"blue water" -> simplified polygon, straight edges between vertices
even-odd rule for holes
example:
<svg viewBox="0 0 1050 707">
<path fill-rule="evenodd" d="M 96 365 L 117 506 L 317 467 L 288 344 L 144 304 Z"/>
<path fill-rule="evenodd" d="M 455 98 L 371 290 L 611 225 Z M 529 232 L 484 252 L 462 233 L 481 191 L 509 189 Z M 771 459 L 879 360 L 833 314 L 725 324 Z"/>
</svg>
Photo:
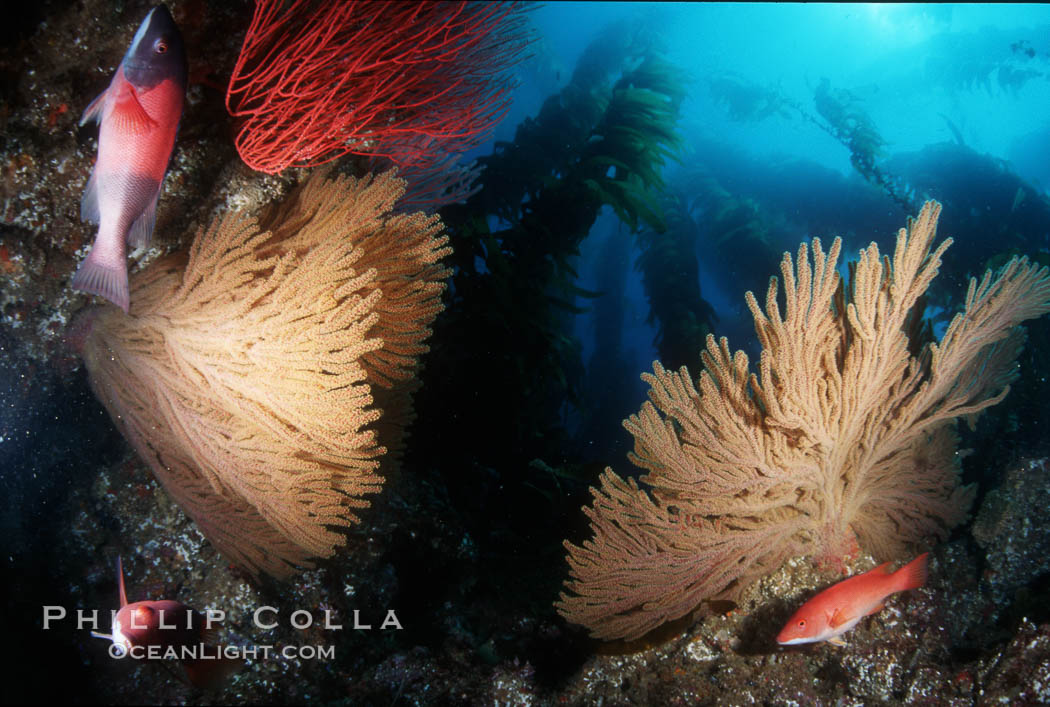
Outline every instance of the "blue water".
<svg viewBox="0 0 1050 707">
<path fill-rule="evenodd" d="M 734 155 L 721 176 L 769 196 L 793 190 L 819 202 L 821 186 L 797 170 L 785 180 L 771 173 L 774 167 L 804 162 L 807 170 L 827 169 L 847 181 L 861 182 L 844 144 L 795 113 L 754 120 L 735 120 L 710 89 L 711 82 L 725 76 L 773 90 L 814 114 L 813 91 L 824 78 L 833 88 L 847 90 L 873 121 L 885 142 L 880 161 L 962 138 L 966 147 L 1001 163 L 1045 197 L 1050 181 L 1050 8 L 1044 5 L 856 4 L 558 3 L 541 6 L 532 15 L 540 37 L 518 75 L 521 81 L 508 117 L 496 128 L 495 139 L 510 141 L 519 122 L 537 113 L 544 99 L 567 85 L 580 54 L 605 25 L 625 19 L 659 28 L 667 58 L 692 76 L 679 127 L 685 141 L 684 157 L 715 143 Z M 719 334 L 728 334 L 734 346 L 749 347 L 750 317 L 732 278 L 719 277 L 726 266 L 702 243 L 697 243 L 702 293 L 720 317 Z M 896 229 L 903 226 L 899 214 L 877 213 L 866 219 L 865 205 L 846 208 L 849 232 L 830 224 L 825 234 L 801 228 L 791 236 L 840 235 L 847 239 L 841 269 L 871 239 L 884 250 L 891 250 Z M 657 355 L 651 341 L 656 331 L 644 321 L 647 308 L 636 269 L 628 268 L 626 337 L 638 370 L 646 370 Z M 575 326 L 586 361 L 594 350 L 586 315 Z M 581 268 L 583 287 L 595 286 L 587 261 L 595 245 L 584 243 Z M 592 237 L 615 227 L 616 217 L 608 210 L 592 229 Z M 665 174 L 671 181 L 688 163 L 670 166 Z M 782 247 L 793 252 L 801 238 L 788 237 Z M 770 276 L 777 273 L 777 262 L 766 263 Z M 788 197 L 804 212 L 806 206 L 794 195 Z M 1033 244 L 1037 250 L 1046 250 L 1046 242 Z"/>
<path fill-rule="evenodd" d="M 822 77 L 859 95 L 894 151 L 908 151 L 953 137 L 938 113 L 945 113 L 959 126 L 969 147 L 1010 160 L 1022 178 L 1050 185 L 1050 164 L 1025 149 L 1027 139 L 1046 132 L 1050 100 L 1050 83 L 1047 79 L 1050 27 L 1050 8 L 1044 5 L 980 4 L 822 4 L 566 3 L 543 5 L 532 14 L 542 37 L 533 66 L 547 65 L 533 73 L 522 71 L 525 81 L 507 118 L 497 130 L 497 139 L 509 139 L 521 118 L 535 113 L 541 101 L 559 82 L 549 80 L 549 71 L 560 71 L 560 85 L 567 81 L 579 55 L 598 29 L 623 17 L 655 23 L 666 43 L 668 59 L 690 72 L 696 80 L 683 109 L 686 134 L 711 134 L 763 158 L 804 157 L 848 173 L 848 156 L 838 143 L 819 131 L 786 119 L 743 125 L 730 121 L 712 100 L 704 83 L 715 76 L 731 73 L 760 84 L 775 84 L 781 92 L 803 102 L 811 101 L 814 86 Z M 998 71 L 1005 68 L 1034 71 L 1038 74 L 1017 90 L 997 82 Z M 1018 41 L 1037 52 L 1033 59 L 1010 49 Z"/>
</svg>

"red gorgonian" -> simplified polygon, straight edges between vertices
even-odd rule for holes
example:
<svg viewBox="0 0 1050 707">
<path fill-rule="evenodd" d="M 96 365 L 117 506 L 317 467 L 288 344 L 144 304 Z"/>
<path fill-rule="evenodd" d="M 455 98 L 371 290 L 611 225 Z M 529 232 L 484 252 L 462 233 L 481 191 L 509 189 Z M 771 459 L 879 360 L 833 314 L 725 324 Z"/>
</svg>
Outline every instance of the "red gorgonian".
<svg viewBox="0 0 1050 707">
<path fill-rule="evenodd" d="M 450 155 L 459 155 L 483 141 L 508 110 L 513 79 L 506 70 L 520 59 L 529 40 L 523 3 L 381 2 L 351 0 L 259 0 L 227 90 L 226 105 L 237 122 L 236 146 L 246 165 L 272 175 L 288 168 L 320 165 L 349 153 L 387 159 L 401 167 L 424 173 L 448 167 Z"/>
</svg>

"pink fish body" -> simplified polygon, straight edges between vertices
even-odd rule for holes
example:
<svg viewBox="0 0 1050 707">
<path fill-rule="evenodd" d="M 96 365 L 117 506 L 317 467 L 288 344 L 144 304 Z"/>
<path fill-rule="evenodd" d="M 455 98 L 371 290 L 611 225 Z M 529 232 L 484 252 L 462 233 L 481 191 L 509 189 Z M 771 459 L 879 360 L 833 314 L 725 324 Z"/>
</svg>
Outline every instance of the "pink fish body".
<svg viewBox="0 0 1050 707">
<path fill-rule="evenodd" d="M 893 573 L 888 568 L 890 563 L 886 563 L 870 571 L 846 579 L 818 593 L 795 612 L 775 639 L 782 645 L 791 645 L 815 642 L 828 641 L 836 645 L 844 645 L 841 635 L 855 626 L 863 617 L 880 611 L 886 598 L 894 593 L 918 588 L 926 582 L 928 553 L 924 553 Z"/>
<path fill-rule="evenodd" d="M 187 72 L 185 53 L 180 33 L 166 7 L 158 4 L 146 17 L 107 89 L 88 106 L 81 120 L 81 125 L 94 119 L 100 122 L 97 160 L 81 202 L 81 219 L 99 224 L 99 230 L 90 252 L 72 280 L 73 288 L 104 297 L 128 312 L 130 302 L 126 261 L 127 244 L 136 247 L 147 244 L 154 228 L 156 208 L 182 112 Z"/>
</svg>

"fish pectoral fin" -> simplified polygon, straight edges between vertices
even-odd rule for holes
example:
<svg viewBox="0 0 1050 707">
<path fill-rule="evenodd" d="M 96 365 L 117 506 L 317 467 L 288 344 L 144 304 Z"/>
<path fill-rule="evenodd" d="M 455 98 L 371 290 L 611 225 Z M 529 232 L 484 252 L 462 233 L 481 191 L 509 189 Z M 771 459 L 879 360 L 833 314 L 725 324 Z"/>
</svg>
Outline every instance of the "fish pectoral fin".
<svg viewBox="0 0 1050 707">
<path fill-rule="evenodd" d="M 838 608 L 833 612 L 829 618 L 829 626 L 834 629 L 839 627 L 849 622 L 853 618 L 848 613 L 841 608 Z"/>
<path fill-rule="evenodd" d="M 81 200 L 80 219 L 84 221 L 97 224 L 100 223 L 100 214 L 98 190 L 98 186 L 96 174 L 96 170 L 92 170 L 91 174 Z"/>
<path fill-rule="evenodd" d="M 98 122 L 101 118 L 101 114 L 108 90 L 98 95 L 85 109 L 78 125 L 82 126 L 91 121 Z"/>
<path fill-rule="evenodd" d="M 848 644 L 839 636 L 834 636 L 830 638 L 829 637 L 828 642 L 838 647 L 844 647 Z"/>
<path fill-rule="evenodd" d="M 160 125 L 150 117 L 138 100 L 133 90 L 127 90 L 120 93 L 114 106 L 111 116 L 118 131 L 128 134 L 140 134 L 150 131 Z"/>
<path fill-rule="evenodd" d="M 144 210 L 132 225 L 127 235 L 127 243 L 132 249 L 148 245 L 155 225 L 157 205 L 162 187 L 159 184 L 152 199 Z"/>
</svg>

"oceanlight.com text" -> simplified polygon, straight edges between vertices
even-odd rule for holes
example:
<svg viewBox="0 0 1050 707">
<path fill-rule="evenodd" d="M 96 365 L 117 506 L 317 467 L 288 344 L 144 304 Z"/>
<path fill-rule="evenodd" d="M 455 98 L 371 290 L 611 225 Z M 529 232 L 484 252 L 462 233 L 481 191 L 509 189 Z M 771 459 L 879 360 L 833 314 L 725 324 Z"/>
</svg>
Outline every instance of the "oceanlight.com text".
<svg viewBox="0 0 1050 707">
<path fill-rule="evenodd" d="M 267 660 L 273 656 L 278 656 L 290 660 L 334 660 L 336 647 L 319 645 L 291 645 L 279 647 L 272 645 L 238 646 L 234 645 L 219 646 L 202 644 L 179 646 L 133 646 L 128 650 L 115 642 L 109 649 L 109 655 L 116 659 L 130 658 L 136 660 L 178 659 L 183 660 L 220 660 L 225 659 L 248 660 Z"/>
</svg>

